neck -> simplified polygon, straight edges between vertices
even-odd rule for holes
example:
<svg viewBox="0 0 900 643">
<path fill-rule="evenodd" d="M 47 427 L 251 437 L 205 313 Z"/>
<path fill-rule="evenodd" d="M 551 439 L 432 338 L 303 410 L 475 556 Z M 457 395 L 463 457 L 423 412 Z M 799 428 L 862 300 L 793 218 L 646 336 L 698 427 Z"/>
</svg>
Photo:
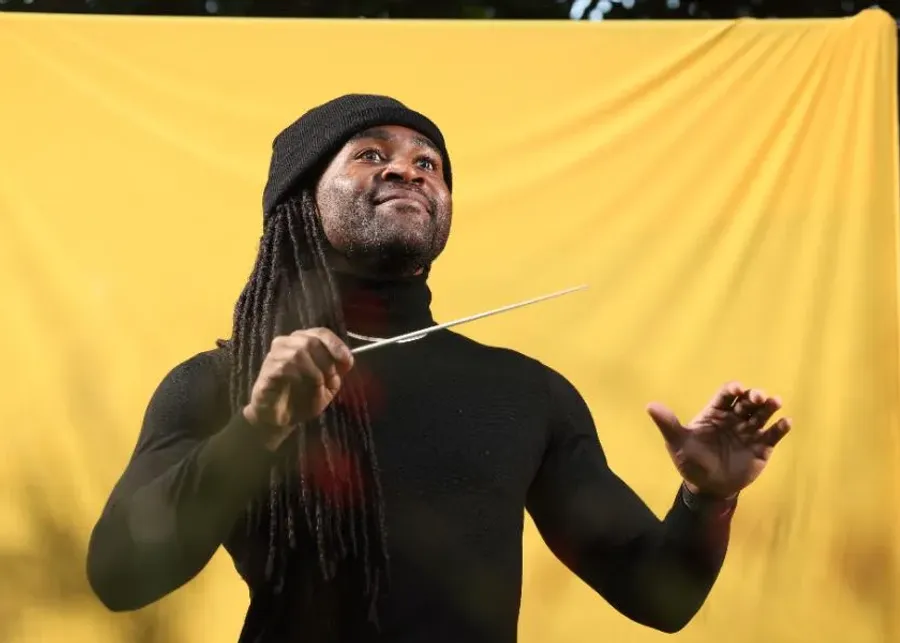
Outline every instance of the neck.
<svg viewBox="0 0 900 643">
<path fill-rule="evenodd" d="M 348 330 L 354 333 L 375 337 L 387 337 L 420 329 L 435 324 L 430 310 L 431 294 L 425 274 L 388 278 L 356 275 L 343 271 L 334 273 Z"/>
<path fill-rule="evenodd" d="M 418 262 L 414 262 L 409 258 L 403 258 L 395 257 L 391 262 L 382 256 L 364 258 L 358 257 L 351 261 L 344 255 L 333 250 L 327 250 L 327 261 L 332 270 L 361 279 L 387 281 L 405 278 L 427 274 L 427 270 Z"/>
</svg>

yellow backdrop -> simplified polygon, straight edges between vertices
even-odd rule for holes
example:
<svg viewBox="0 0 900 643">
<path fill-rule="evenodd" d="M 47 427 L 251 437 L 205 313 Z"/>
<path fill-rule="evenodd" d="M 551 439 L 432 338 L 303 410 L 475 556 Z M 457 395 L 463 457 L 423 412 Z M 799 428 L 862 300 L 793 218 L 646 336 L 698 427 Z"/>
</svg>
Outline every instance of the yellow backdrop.
<svg viewBox="0 0 900 643">
<path fill-rule="evenodd" d="M 248 273 L 261 227 L 260 204 L 271 138 L 304 110 L 342 92 L 390 93 L 432 116 L 446 131 L 457 174 L 455 231 L 432 280 L 437 318 L 448 319 L 585 281 L 593 287 L 586 293 L 471 325 L 465 334 L 532 354 L 567 374 L 587 397 L 613 466 L 659 513 L 666 509 L 678 480 L 643 406 L 657 398 L 687 417 L 725 380 L 734 377 L 782 395 L 796 426 L 764 476 L 743 497 L 725 570 L 702 612 L 677 640 L 696 642 L 897 643 L 900 639 L 900 470 L 897 267 L 898 186 L 895 24 L 885 13 L 870 10 L 851 20 L 821 21 L 578 24 L 477 22 L 451 23 L 90 18 L 2 15 L 0 22 L 0 284 L 4 302 L 0 319 L 2 463 L 0 470 L 0 640 L 5 642 L 230 641 L 237 637 L 248 597 L 224 554 L 186 589 L 135 615 L 107 615 L 89 593 L 83 573 L 86 538 L 107 493 L 131 451 L 148 397 L 167 369 L 228 333 L 232 305 Z M 522 643 L 663 641 L 663 637 L 620 617 L 552 558 L 529 525 L 521 629 Z"/>
</svg>

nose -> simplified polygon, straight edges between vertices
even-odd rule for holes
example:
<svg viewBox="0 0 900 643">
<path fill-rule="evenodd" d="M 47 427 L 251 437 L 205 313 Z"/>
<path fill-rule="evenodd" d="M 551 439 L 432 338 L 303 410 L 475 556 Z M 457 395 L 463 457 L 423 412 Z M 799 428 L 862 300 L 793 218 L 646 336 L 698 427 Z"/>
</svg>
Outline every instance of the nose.
<svg viewBox="0 0 900 643">
<path fill-rule="evenodd" d="M 415 184 L 422 184 L 424 181 L 424 177 L 420 169 L 411 160 L 400 158 L 394 158 L 384 168 L 382 172 L 382 179 L 387 182 L 401 182 Z"/>
</svg>

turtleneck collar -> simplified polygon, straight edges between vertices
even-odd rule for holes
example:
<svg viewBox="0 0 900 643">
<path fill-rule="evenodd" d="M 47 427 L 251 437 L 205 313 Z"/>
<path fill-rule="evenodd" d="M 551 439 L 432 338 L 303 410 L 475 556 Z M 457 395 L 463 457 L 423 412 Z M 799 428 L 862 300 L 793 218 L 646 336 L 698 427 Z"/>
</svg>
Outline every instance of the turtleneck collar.
<svg viewBox="0 0 900 643">
<path fill-rule="evenodd" d="M 385 280 L 360 277 L 343 273 L 335 273 L 336 284 L 341 298 L 347 329 L 354 333 L 375 337 L 385 338 L 427 327 L 435 323 L 430 310 L 431 294 L 425 275 Z"/>
</svg>

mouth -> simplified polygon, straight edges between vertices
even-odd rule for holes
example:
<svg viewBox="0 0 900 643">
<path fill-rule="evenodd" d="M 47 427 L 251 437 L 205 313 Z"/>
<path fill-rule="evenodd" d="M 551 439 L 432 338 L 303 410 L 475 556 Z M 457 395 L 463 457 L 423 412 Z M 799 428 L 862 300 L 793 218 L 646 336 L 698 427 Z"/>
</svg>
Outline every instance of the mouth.
<svg viewBox="0 0 900 643">
<path fill-rule="evenodd" d="M 406 189 L 391 189 L 380 192 L 375 199 L 375 204 L 378 205 L 392 201 L 406 201 L 415 203 L 423 207 L 430 214 L 432 210 L 431 203 L 425 196 L 418 192 Z"/>
</svg>

